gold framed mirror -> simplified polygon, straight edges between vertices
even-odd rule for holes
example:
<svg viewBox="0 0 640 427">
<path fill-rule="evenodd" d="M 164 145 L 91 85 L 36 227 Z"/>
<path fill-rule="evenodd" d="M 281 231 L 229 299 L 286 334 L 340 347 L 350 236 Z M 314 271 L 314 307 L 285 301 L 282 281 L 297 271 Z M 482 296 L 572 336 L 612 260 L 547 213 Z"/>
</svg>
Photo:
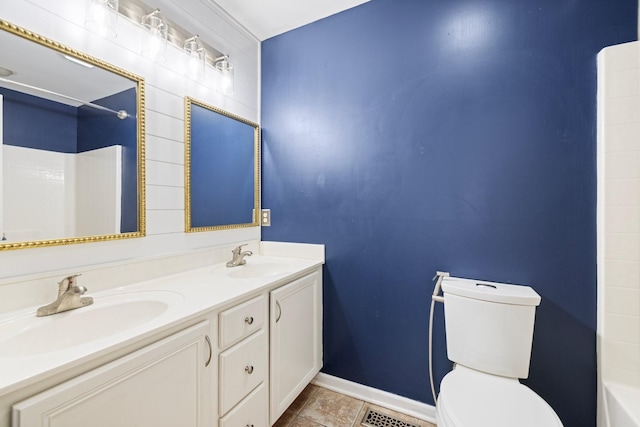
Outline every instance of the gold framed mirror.
<svg viewBox="0 0 640 427">
<path fill-rule="evenodd" d="M 260 153 L 259 125 L 220 109 L 186 96 L 185 106 L 185 232 L 198 232 L 259 226 Z"/>
<path fill-rule="evenodd" d="M 145 235 L 145 155 L 144 80 L 139 76 L 0 19 L 0 42 L 3 51 L 0 60 L 0 175 L 0 250 L 29 248 L 141 237 Z"/>
</svg>

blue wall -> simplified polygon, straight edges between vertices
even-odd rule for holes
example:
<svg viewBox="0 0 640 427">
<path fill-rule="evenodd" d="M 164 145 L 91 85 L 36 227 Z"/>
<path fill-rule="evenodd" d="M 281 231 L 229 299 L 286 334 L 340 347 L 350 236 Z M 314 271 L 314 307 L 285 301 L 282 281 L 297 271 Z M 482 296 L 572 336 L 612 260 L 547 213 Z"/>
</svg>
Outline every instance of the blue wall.
<svg viewBox="0 0 640 427">
<path fill-rule="evenodd" d="M 67 153 L 76 153 L 77 129 L 77 109 L 71 106 L 0 87 L 0 94 L 4 95 L 3 127 L 4 144 L 15 146 Z"/>
<path fill-rule="evenodd" d="M 554 407 L 567 427 L 595 426 L 596 397 L 596 164 L 596 54 L 603 46 L 636 40 L 637 2 L 633 0 L 532 1 L 492 0 L 374 0 L 361 6 L 262 42 L 263 206 L 272 210 L 272 227 L 263 229 L 263 239 L 327 244 L 324 291 L 324 373 L 432 404 L 427 367 L 428 306 L 435 270 L 446 270 L 457 276 L 531 285 L 544 298 L 537 314 L 530 378 L 526 382 Z M 446 357 L 441 307 L 435 323 L 435 369 L 438 383 L 451 366 Z"/>
</svg>

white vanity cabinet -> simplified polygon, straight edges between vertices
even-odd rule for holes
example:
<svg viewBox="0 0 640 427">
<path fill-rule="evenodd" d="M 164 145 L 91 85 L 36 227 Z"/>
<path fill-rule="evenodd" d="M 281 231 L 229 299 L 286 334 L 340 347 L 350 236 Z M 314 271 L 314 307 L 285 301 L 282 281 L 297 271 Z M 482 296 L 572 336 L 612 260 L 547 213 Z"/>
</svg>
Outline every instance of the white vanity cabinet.
<svg viewBox="0 0 640 427">
<path fill-rule="evenodd" d="M 319 371 L 322 366 L 322 293 L 321 288 L 322 278 L 320 270 L 273 290 L 270 294 L 270 421 L 273 425 L 277 420 Z"/>
<path fill-rule="evenodd" d="M 198 323 L 187 328 L 186 318 L 177 318 L 154 336 L 148 336 L 113 349 L 113 353 L 105 353 L 77 363 L 89 363 L 86 369 L 73 372 L 74 367 L 55 373 L 41 383 L 18 389 L 12 394 L 0 396 L 0 427 L 9 426 L 8 412 L 11 407 L 11 427 L 147 427 L 271 427 L 322 367 L 322 277 L 321 266 L 306 270 L 307 274 L 287 282 L 282 280 L 264 284 L 216 306 L 200 311 L 188 324 Z"/>
<path fill-rule="evenodd" d="M 20 402 L 13 406 L 12 427 L 34 427 L 38 426 L 59 427 L 122 427 L 132 426 L 176 427 L 205 427 L 210 425 L 208 403 L 211 399 L 211 367 L 213 354 L 209 337 L 210 332 L 209 321 L 205 320 L 159 341 Z"/>
</svg>

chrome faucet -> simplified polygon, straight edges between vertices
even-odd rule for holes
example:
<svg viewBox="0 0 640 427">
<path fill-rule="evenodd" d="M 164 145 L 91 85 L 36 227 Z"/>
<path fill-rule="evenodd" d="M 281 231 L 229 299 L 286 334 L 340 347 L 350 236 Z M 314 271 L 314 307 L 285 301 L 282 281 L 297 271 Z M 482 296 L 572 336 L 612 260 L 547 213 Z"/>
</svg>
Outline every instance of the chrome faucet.
<svg viewBox="0 0 640 427">
<path fill-rule="evenodd" d="M 239 246 L 232 250 L 233 257 L 232 260 L 226 263 L 226 267 L 234 267 L 246 264 L 245 256 L 252 256 L 252 251 L 246 251 L 242 252 L 242 247 L 247 245 L 245 244 Z"/>
<path fill-rule="evenodd" d="M 82 307 L 93 304 L 93 297 L 81 297 L 87 290 L 85 287 L 77 285 L 77 278 L 81 274 L 77 274 L 66 277 L 58 283 L 58 298 L 53 302 L 37 309 L 37 317 L 42 317 Z"/>
</svg>

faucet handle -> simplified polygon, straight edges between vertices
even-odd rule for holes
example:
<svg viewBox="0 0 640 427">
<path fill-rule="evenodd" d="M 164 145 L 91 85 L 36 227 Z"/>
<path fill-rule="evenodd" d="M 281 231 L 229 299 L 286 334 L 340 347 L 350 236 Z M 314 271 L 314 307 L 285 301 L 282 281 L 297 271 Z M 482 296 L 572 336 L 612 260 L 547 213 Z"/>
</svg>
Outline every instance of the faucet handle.
<svg viewBox="0 0 640 427">
<path fill-rule="evenodd" d="M 75 274 L 66 277 L 59 282 L 58 281 L 59 289 L 59 296 L 65 292 L 73 287 L 77 286 L 77 280 L 76 278 L 82 274 Z"/>
<path fill-rule="evenodd" d="M 245 244 L 242 244 L 233 249 L 232 252 L 233 254 L 238 255 L 241 253 L 242 249 L 243 246 L 247 246 L 246 242 Z"/>
</svg>

